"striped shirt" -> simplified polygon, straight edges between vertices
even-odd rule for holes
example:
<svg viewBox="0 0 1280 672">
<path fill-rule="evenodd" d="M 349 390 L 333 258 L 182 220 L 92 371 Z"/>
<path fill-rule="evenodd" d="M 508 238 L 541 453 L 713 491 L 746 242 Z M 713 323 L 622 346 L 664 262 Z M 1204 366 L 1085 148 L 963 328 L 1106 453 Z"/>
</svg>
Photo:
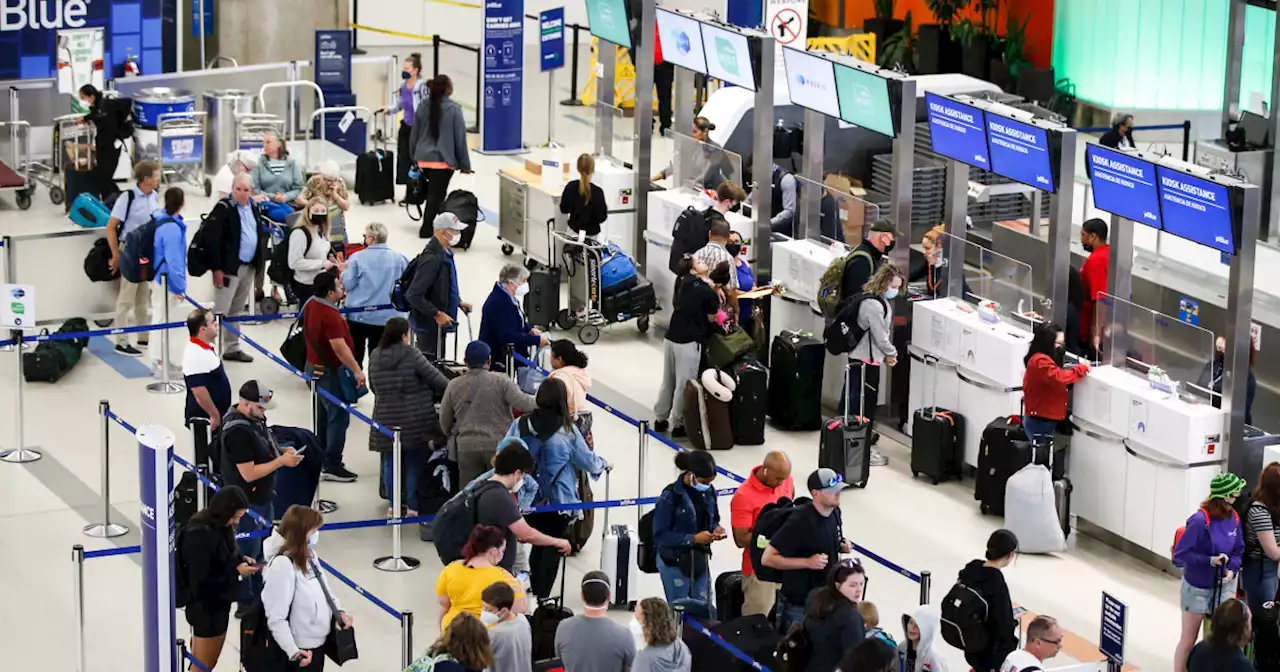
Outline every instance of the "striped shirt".
<svg viewBox="0 0 1280 672">
<path fill-rule="evenodd" d="M 1261 531 L 1270 531 L 1277 535 L 1277 541 L 1280 541 L 1280 526 L 1265 505 L 1259 502 L 1252 502 L 1247 513 L 1247 521 L 1245 527 L 1245 538 L 1246 556 L 1252 558 L 1261 558 L 1264 554 L 1259 543 L 1257 533 Z"/>
<path fill-rule="evenodd" d="M 727 262 L 731 268 L 730 279 L 727 288 L 738 289 L 737 273 L 733 272 L 734 260 L 723 244 L 716 242 L 710 242 L 693 254 L 694 258 L 703 261 L 707 266 L 709 271 L 713 271 L 722 262 Z"/>
</svg>

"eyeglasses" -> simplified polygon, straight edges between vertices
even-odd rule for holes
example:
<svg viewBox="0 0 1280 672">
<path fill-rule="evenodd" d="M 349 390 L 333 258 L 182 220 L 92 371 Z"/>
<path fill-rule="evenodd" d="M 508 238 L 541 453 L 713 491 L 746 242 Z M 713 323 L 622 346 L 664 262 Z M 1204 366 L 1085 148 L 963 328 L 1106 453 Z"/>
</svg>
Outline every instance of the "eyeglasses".
<svg viewBox="0 0 1280 672">
<path fill-rule="evenodd" d="M 1045 638 L 1039 638 L 1039 641 L 1052 645 L 1055 649 L 1060 649 L 1062 645 L 1062 639 L 1053 640 Z"/>
</svg>

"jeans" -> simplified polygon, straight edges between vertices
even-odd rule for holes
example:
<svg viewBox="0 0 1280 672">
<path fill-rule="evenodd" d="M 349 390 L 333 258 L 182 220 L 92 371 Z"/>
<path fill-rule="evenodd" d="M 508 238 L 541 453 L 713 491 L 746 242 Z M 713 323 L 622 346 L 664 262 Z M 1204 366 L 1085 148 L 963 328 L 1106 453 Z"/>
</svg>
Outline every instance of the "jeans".
<svg viewBox="0 0 1280 672">
<path fill-rule="evenodd" d="M 801 623 L 804 618 L 805 607 L 803 603 L 797 604 L 791 602 L 779 591 L 776 605 L 776 614 L 778 621 L 778 628 L 779 632 L 786 633 L 792 624 Z"/>
<path fill-rule="evenodd" d="M 1277 564 L 1264 556 L 1260 558 L 1246 558 L 1243 563 L 1240 575 L 1249 608 L 1256 613 L 1264 602 L 1275 600 L 1280 583 Z"/>
<path fill-rule="evenodd" d="M 664 340 L 664 355 L 663 380 L 657 403 L 654 408 L 656 419 L 663 422 L 669 419 L 672 427 L 684 427 L 684 389 L 687 381 L 698 377 L 701 358 L 701 346 L 696 342 L 680 343 Z"/>
<path fill-rule="evenodd" d="M 418 487 L 421 475 L 424 469 L 428 450 L 407 450 L 402 452 L 402 466 L 404 489 L 403 495 L 405 506 L 415 511 L 419 511 Z M 393 452 L 384 452 L 380 454 L 381 466 L 381 480 L 389 501 L 394 495 Z"/>
<path fill-rule="evenodd" d="M 712 604 L 712 596 L 709 589 L 709 581 L 707 573 L 693 579 L 685 575 L 678 565 L 668 565 L 659 554 L 657 560 L 659 573 L 666 599 L 670 603 L 675 604 L 677 600 L 686 600 L 691 599 L 703 601 L 710 612 Z"/>
<path fill-rule="evenodd" d="M 1058 422 L 1053 420 L 1024 415 L 1023 418 L 1023 426 L 1027 434 L 1029 439 L 1045 439 L 1052 441 Z"/>
<path fill-rule="evenodd" d="M 241 519 L 237 528 L 237 533 L 247 533 L 269 528 L 274 519 L 274 511 L 273 502 L 269 501 L 263 504 L 255 505 L 250 508 L 251 513 L 246 513 Z M 259 596 L 263 589 L 263 579 L 261 573 L 255 573 L 248 578 L 239 582 L 238 600 L 242 609 Z M 264 561 L 263 546 L 266 537 L 251 537 L 236 540 L 237 555 L 250 557 L 260 564 Z M 251 514 L 256 512 L 263 520 L 267 521 L 265 525 Z"/>
<path fill-rule="evenodd" d="M 347 432 L 350 422 L 350 416 L 346 410 L 321 394 L 319 401 L 317 416 L 318 421 L 317 434 L 324 443 L 325 450 L 323 467 L 324 471 L 331 471 L 344 466 L 343 457 Z M 328 368 L 317 380 L 318 387 L 324 389 L 340 399 L 340 386 L 336 368 Z M 309 364 L 307 374 L 312 374 L 315 368 Z"/>
</svg>

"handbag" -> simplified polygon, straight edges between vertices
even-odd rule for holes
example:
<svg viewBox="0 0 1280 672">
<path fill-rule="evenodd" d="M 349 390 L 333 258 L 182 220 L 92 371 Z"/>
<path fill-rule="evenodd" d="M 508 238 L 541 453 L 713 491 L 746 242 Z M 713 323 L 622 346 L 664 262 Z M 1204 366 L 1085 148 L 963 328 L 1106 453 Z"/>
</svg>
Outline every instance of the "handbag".
<svg viewBox="0 0 1280 672">
<path fill-rule="evenodd" d="M 340 365 L 337 371 L 338 383 L 339 392 L 337 396 L 346 403 L 351 404 L 355 403 L 369 392 L 369 388 L 359 385 L 355 377 L 354 371 L 345 365 Z"/>
<path fill-rule="evenodd" d="M 753 338 L 740 327 L 734 326 L 724 333 L 713 334 L 709 340 L 706 352 L 707 361 L 710 366 L 717 368 L 723 368 L 728 366 L 751 350 L 754 345 Z"/>
<path fill-rule="evenodd" d="M 535 352 L 533 360 L 534 366 L 523 366 L 517 368 L 517 379 L 518 387 L 524 392 L 531 395 L 536 394 L 540 386 L 548 376 L 544 371 L 543 360 L 543 355 L 550 352 L 550 348 L 545 346 L 540 348 Z"/>
<path fill-rule="evenodd" d="M 331 611 L 331 627 L 323 645 L 323 651 L 326 656 L 335 663 L 340 666 L 347 662 L 358 658 L 358 652 L 354 627 L 343 627 L 341 616 L 324 580 L 317 562 L 311 560 L 310 565 L 321 587 Z"/>
<path fill-rule="evenodd" d="M 280 347 L 280 353 L 287 363 L 295 369 L 301 371 L 306 363 L 307 346 L 304 333 L 303 320 L 301 314 L 289 328 L 285 339 Z"/>
</svg>

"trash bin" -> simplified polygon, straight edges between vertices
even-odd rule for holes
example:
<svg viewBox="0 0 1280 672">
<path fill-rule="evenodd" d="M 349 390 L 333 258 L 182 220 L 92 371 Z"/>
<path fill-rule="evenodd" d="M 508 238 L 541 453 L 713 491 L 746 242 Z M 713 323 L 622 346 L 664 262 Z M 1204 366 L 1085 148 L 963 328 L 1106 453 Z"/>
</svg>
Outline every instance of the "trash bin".
<svg viewBox="0 0 1280 672">
<path fill-rule="evenodd" d="M 158 129 L 158 117 L 162 114 L 170 113 L 191 112 L 195 110 L 195 96 L 188 91 L 162 87 L 157 87 L 142 90 L 134 97 L 135 147 L 135 160 L 157 160 L 160 155 L 160 145 Z"/>
<path fill-rule="evenodd" d="M 254 96 L 246 90 L 232 89 L 219 89 L 203 92 L 203 108 L 207 112 L 205 135 L 206 148 L 205 155 L 205 170 L 207 175 L 215 175 L 226 162 L 229 154 L 238 149 L 236 114 L 247 114 L 252 112 Z"/>
</svg>

